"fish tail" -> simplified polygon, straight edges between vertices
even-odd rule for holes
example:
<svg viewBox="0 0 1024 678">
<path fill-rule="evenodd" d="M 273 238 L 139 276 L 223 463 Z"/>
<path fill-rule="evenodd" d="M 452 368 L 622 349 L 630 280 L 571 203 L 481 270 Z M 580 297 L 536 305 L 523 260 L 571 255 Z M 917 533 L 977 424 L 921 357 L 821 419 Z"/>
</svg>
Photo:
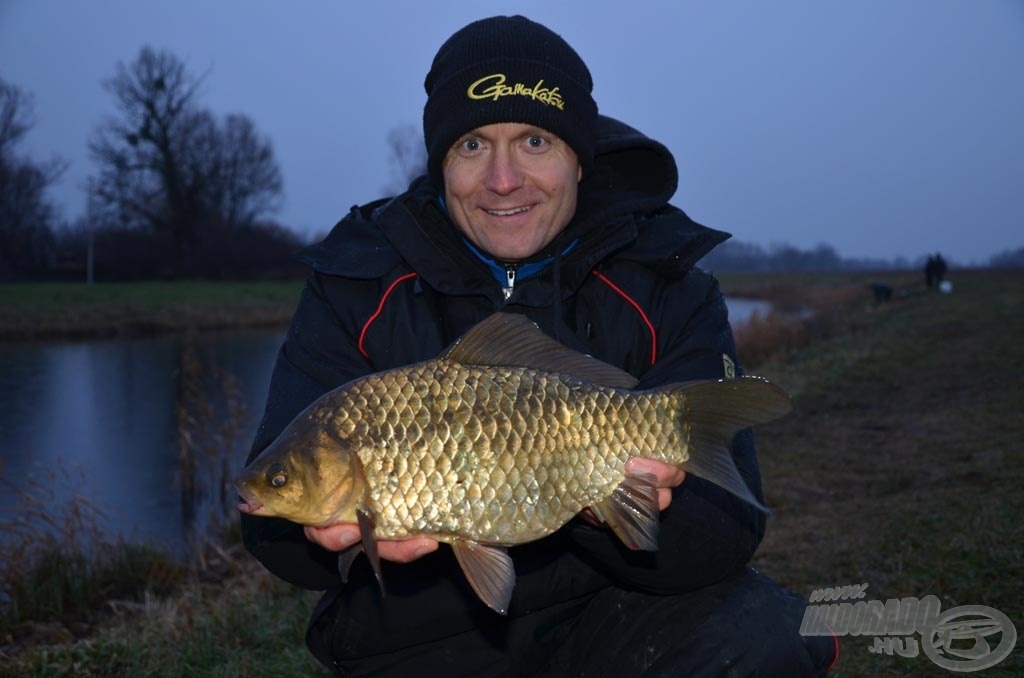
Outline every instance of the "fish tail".
<svg viewBox="0 0 1024 678">
<path fill-rule="evenodd" d="M 688 459 L 679 465 L 683 470 L 712 482 L 763 511 L 768 511 L 753 494 L 737 468 L 731 452 L 732 440 L 738 432 L 755 424 L 765 423 L 781 417 L 791 410 L 791 400 L 784 390 L 763 378 L 753 377 L 742 377 L 728 380 L 687 383 L 678 388 L 677 393 L 684 404 L 682 416 L 679 423 L 688 446 Z"/>
</svg>

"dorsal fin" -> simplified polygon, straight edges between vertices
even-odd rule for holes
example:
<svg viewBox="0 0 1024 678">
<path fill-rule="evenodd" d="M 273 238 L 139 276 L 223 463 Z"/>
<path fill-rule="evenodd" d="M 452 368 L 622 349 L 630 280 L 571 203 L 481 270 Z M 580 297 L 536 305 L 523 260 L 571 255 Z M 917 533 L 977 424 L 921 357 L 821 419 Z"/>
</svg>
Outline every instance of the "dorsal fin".
<svg viewBox="0 0 1024 678">
<path fill-rule="evenodd" d="M 525 316 L 499 312 L 490 316 L 470 329 L 442 354 L 442 358 L 467 365 L 521 367 L 569 375 L 600 385 L 616 388 L 634 389 L 638 382 L 632 375 L 604 362 L 566 347 L 545 334 L 539 327 Z"/>
</svg>

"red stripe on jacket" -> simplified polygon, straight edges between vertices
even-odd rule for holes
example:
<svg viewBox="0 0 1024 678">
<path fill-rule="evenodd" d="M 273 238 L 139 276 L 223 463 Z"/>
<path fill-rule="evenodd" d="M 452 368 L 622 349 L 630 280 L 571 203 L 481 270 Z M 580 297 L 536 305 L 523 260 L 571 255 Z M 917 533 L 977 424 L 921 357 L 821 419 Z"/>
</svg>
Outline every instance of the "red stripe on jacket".
<svg viewBox="0 0 1024 678">
<path fill-rule="evenodd" d="M 382 296 L 375 311 L 365 323 L 359 335 L 358 344 L 358 348 L 359 352 L 364 358 L 369 359 L 369 354 L 365 349 L 364 342 L 366 334 L 370 326 L 380 315 L 387 300 L 390 295 L 399 284 L 407 280 L 417 277 L 417 273 L 411 272 L 401 276 L 391 283 Z"/>
<path fill-rule="evenodd" d="M 655 328 L 647 315 L 638 302 L 602 273 L 595 269 L 591 272 L 633 307 L 649 331 L 651 336 L 651 355 L 650 364 L 655 365 L 657 354 L 657 337 Z"/>
</svg>

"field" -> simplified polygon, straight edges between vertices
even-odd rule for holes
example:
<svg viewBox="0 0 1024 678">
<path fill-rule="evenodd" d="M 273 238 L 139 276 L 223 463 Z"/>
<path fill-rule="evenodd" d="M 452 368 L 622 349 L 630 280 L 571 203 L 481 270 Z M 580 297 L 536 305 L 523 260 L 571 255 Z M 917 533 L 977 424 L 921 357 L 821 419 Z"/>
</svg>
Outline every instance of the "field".
<svg viewBox="0 0 1024 678">
<path fill-rule="evenodd" d="M 1020 519 L 1024 506 L 1024 461 L 1015 446 L 1024 434 L 1024 343 L 1024 272 L 954 271 L 952 295 L 922 289 L 915 274 L 888 275 L 896 293 L 889 303 L 873 304 L 866 275 L 790 276 L 721 276 L 726 294 L 769 297 L 798 314 L 759 317 L 737 335 L 742 359 L 749 371 L 775 380 L 794 395 L 794 412 L 784 420 L 757 429 L 757 442 L 771 515 L 768 534 L 753 564 L 804 597 L 819 588 L 868 583 L 865 600 L 937 595 L 944 609 L 962 605 L 985 605 L 1003 612 L 1024 632 L 1024 525 Z M 95 605 L 95 613 L 49 617 L 0 627 L 0 675 L 320 675 L 302 645 L 302 628 L 316 596 L 292 589 L 262 572 L 236 545 L 212 545 L 201 561 L 174 576 L 174 585 Z M 833 676 L 951 676 L 921 653 L 914 658 L 869 653 L 872 636 L 846 636 L 841 639 L 841 659 Z M 980 676 L 1024 675 L 1020 642 L 1009 657 Z"/>
<path fill-rule="evenodd" d="M 302 289 L 299 282 L 216 283 L 196 281 L 170 282 L 74 284 L 53 283 L 0 285 L 0 340 L 50 338 L 71 338 L 140 335 L 184 330 L 187 326 L 202 330 L 242 327 L 286 326 Z"/>
</svg>

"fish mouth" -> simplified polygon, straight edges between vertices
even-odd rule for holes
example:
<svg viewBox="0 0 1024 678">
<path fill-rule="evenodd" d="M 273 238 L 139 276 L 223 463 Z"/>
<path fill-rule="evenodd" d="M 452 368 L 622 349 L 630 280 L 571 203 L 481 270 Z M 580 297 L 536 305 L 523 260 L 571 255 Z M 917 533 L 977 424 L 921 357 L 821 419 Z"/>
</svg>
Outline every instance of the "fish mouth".
<svg viewBox="0 0 1024 678">
<path fill-rule="evenodd" d="M 257 499 L 253 497 L 240 494 L 238 498 L 237 508 L 241 513 L 249 515 L 258 515 L 265 505 Z"/>
<path fill-rule="evenodd" d="M 240 497 L 237 505 L 240 511 L 248 515 L 259 515 L 259 511 L 263 508 L 263 503 L 256 499 L 247 499 Z"/>
</svg>

